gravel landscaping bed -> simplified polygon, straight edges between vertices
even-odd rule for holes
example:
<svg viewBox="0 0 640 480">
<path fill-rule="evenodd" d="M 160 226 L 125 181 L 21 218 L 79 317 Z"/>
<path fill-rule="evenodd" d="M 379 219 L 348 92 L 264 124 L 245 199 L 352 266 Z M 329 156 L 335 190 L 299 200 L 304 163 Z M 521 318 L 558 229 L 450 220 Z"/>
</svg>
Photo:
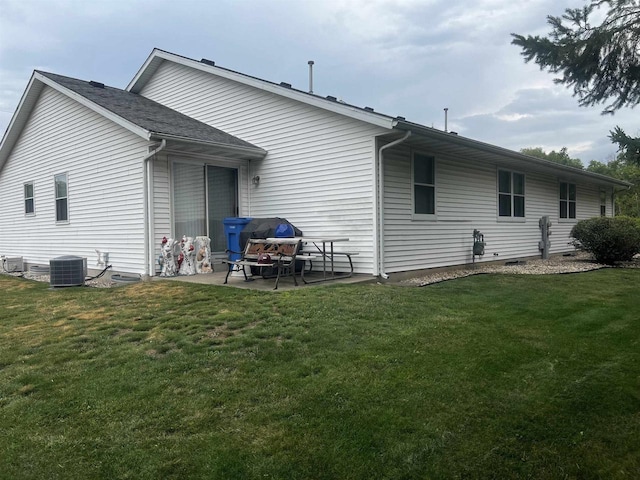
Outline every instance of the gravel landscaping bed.
<svg viewBox="0 0 640 480">
<path fill-rule="evenodd" d="M 24 278 L 36 281 L 49 283 L 50 279 L 49 275 L 40 274 L 36 274 L 29 272 L 18 272 L 12 273 L 5 272 L 0 269 L 0 274 L 7 275 Z M 110 288 L 118 285 L 105 276 L 96 279 L 90 280 L 85 280 L 85 286 L 95 288 Z"/>
<path fill-rule="evenodd" d="M 498 264 L 479 264 L 443 270 L 435 270 L 431 273 L 400 281 L 398 285 L 411 286 L 424 286 L 444 281 L 480 274 L 492 273 L 505 274 L 531 274 L 538 275 L 575 273 L 613 267 L 595 263 L 590 255 L 582 252 L 568 256 L 558 255 L 546 260 L 540 259 L 529 259 L 522 261 Z M 122 283 L 112 281 L 109 274 L 102 277 L 85 281 L 85 286 L 95 288 L 109 288 L 121 285 Z M 0 270 L 0 274 L 15 276 L 42 282 L 49 282 L 49 275 L 36 274 L 29 272 L 19 273 L 8 273 Z M 633 261 L 620 264 L 615 268 L 640 268 L 640 256 L 637 256 Z"/>
<path fill-rule="evenodd" d="M 576 273 L 612 267 L 594 262 L 590 254 L 580 252 L 569 256 L 557 255 L 545 260 L 541 259 L 529 259 L 508 265 L 507 262 L 500 264 L 476 264 L 475 266 L 436 272 L 402 281 L 400 285 L 417 286 L 423 286 L 448 280 L 460 278 L 472 275 L 489 273 L 510 274 L 532 274 L 536 275 Z M 640 258 L 636 257 L 633 262 L 626 262 L 618 266 L 622 268 L 640 268 Z"/>
</svg>

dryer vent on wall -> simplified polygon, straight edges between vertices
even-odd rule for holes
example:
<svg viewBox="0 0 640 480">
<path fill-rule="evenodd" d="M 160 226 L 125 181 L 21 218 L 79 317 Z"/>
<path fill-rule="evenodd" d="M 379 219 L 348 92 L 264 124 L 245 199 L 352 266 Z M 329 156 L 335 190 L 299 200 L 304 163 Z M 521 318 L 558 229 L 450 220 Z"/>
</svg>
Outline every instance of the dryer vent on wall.
<svg viewBox="0 0 640 480">
<path fill-rule="evenodd" d="M 87 269 L 87 261 L 85 257 L 71 256 L 63 256 L 50 260 L 50 283 L 51 287 L 59 287 L 80 286 L 84 285 Z"/>
</svg>

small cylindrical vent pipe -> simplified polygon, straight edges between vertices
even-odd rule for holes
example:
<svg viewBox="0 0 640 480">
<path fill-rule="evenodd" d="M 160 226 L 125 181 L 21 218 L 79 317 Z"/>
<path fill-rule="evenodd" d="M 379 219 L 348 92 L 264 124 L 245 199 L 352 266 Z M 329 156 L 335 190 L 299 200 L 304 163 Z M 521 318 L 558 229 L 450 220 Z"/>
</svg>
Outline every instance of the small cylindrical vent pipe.
<svg viewBox="0 0 640 480">
<path fill-rule="evenodd" d="M 445 117 L 444 130 L 446 132 L 448 132 L 448 108 L 444 108 Z"/>
<path fill-rule="evenodd" d="M 315 61 L 312 60 L 308 61 L 309 69 L 309 93 L 313 93 L 313 68 L 314 62 Z"/>
</svg>

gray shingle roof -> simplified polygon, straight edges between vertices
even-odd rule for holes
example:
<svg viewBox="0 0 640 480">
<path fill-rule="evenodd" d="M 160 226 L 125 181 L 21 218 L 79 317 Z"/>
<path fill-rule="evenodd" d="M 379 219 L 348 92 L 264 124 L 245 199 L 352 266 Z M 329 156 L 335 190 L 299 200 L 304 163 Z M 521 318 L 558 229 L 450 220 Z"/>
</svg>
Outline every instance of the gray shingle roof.
<svg viewBox="0 0 640 480">
<path fill-rule="evenodd" d="M 42 75 L 130 122 L 161 137 L 165 135 L 175 137 L 182 137 L 198 142 L 210 142 L 236 147 L 259 149 L 259 147 L 190 117 L 140 95 L 116 88 L 106 86 L 102 87 L 91 82 L 46 72 L 37 71 Z"/>
</svg>

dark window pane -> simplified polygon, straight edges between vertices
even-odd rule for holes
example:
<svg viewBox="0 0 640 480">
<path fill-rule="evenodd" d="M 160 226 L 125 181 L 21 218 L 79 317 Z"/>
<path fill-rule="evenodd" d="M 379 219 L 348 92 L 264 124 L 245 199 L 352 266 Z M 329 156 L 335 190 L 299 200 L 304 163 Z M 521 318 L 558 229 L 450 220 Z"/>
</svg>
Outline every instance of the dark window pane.
<svg viewBox="0 0 640 480">
<path fill-rule="evenodd" d="M 55 186 L 56 198 L 61 198 L 67 196 L 67 184 L 66 175 L 55 175 Z"/>
<path fill-rule="evenodd" d="M 567 202 L 565 201 L 561 201 L 560 204 L 560 218 L 567 218 Z"/>
<path fill-rule="evenodd" d="M 569 218 L 575 219 L 576 217 L 576 203 L 574 202 L 569 202 Z"/>
<path fill-rule="evenodd" d="M 606 216 L 606 207 L 605 205 L 601 205 L 600 210 L 600 214 L 602 217 Z"/>
<path fill-rule="evenodd" d="M 506 195 L 500 194 L 499 197 L 499 216 L 511 216 L 511 197 L 510 195 Z"/>
<path fill-rule="evenodd" d="M 511 176 L 510 172 L 504 171 L 499 171 L 499 192 L 502 193 L 510 193 L 511 191 Z"/>
<path fill-rule="evenodd" d="M 429 187 L 425 186 L 415 185 L 414 193 L 415 201 L 415 214 L 435 214 L 435 194 L 434 187 Z"/>
<path fill-rule="evenodd" d="M 64 199 L 60 199 L 56 200 L 56 221 L 67 221 L 68 219 L 67 206 L 67 198 L 62 198 Z"/>
<path fill-rule="evenodd" d="M 525 198 L 522 196 L 514 196 L 514 217 L 524 217 L 525 215 Z"/>
<path fill-rule="evenodd" d="M 513 176 L 513 193 L 519 195 L 523 195 L 525 194 L 524 187 L 525 189 L 524 180 L 524 175 L 522 174 L 514 173 Z"/>
<path fill-rule="evenodd" d="M 30 214 L 30 213 L 34 213 L 34 199 L 32 198 L 30 198 L 25 200 L 25 213 Z"/>
<path fill-rule="evenodd" d="M 421 155 L 416 154 L 414 157 L 414 179 L 415 183 L 434 185 L 434 158 L 432 157 Z"/>
<path fill-rule="evenodd" d="M 568 188 L 567 183 L 560 183 L 560 199 L 565 200 L 568 198 Z"/>
<path fill-rule="evenodd" d="M 575 201 L 576 199 L 576 185 L 574 184 L 569 184 L 568 187 L 568 199 L 572 201 Z"/>
</svg>

